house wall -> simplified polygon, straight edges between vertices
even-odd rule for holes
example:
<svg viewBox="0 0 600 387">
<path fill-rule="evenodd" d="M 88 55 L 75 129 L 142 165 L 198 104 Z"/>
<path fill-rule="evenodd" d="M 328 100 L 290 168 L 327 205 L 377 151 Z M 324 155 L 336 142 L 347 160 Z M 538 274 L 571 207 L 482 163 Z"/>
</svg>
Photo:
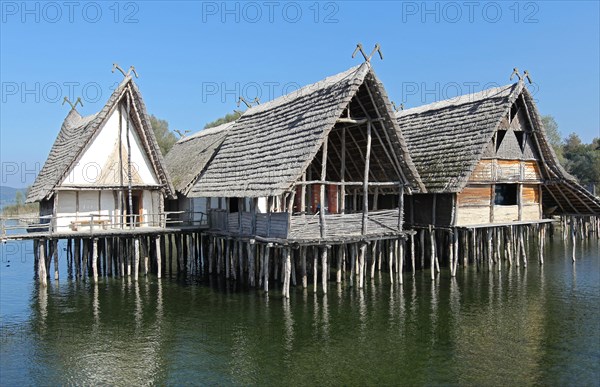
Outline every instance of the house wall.
<svg viewBox="0 0 600 387">
<path fill-rule="evenodd" d="M 87 190 L 83 191 L 67 190 L 56 192 L 56 211 L 55 232 L 63 232 L 72 231 L 72 226 L 73 222 L 83 222 L 90 221 L 93 215 L 93 220 L 104 220 L 109 221 L 106 227 L 115 227 L 119 226 L 122 219 L 120 215 L 118 200 L 114 200 L 118 192 L 114 190 Z M 161 192 L 157 190 L 142 190 L 141 207 L 142 222 L 141 227 L 152 226 L 157 226 L 159 218 L 156 214 L 160 211 Z M 100 226 L 95 224 L 94 229 Z"/>
<path fill-rule="evenodd" d="M 123 118 L 121 135 L 119 139 L 119 111 L 115 110 L 92 141 L 83 152 L 78 162 L 64 179 L 61 185 L 65 187 L 72 186 L 103 186 L 127 185 L 128 172 L 127 163 L 127 149 L 126 120 Z M 159 181 L 147 156 L 139 136 L 134 127 L 132 120 L 129 120 L 130 129 L 129 135 L 131 150 L 132 172 L 134 185 L 158 185 Z M 121 151 L 122 163 L 119 162 L 119 147 Z M 121 172 L 123 180 L 121 182 Z"/>
</svg>

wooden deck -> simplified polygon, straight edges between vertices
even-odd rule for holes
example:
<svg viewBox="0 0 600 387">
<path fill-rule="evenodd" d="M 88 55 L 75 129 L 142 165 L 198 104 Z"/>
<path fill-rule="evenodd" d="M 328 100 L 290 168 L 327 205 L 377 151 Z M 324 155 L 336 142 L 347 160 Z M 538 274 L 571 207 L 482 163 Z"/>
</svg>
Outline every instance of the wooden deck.
<svg viewBox="0 0 600 387">
<path fill-rule="evenodd" d="M 17 232 L 0 236 L 0 242 L 15 240 L 55 239 L 93 238 L 110 237 L 120 237 L 144 235 L 160 235 L 190 232 L 195 232 L 207 229 L 207 226 L 184 226 L 182 227 L 147 227 L 127 228 L 91 229 L 76 231 L 54 232 Z"/>
</svg>

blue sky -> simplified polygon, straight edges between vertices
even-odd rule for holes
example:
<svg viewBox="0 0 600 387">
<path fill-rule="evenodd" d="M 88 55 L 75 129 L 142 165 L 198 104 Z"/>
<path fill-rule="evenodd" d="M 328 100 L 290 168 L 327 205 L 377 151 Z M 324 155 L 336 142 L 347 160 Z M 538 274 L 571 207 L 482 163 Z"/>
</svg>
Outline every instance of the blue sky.
<svg viewBox="0 0 600 387">
<path fill-rule="evenodd" d="M 488 1 L 426 2 L 258 1 L 254 2 L 190 1 L 107 1 L 37 2 L 1 1 L 0 74 L 2 87 L 0 121 L 1 185 L 26 186 L 33 182 L 36 168 L 43 164 L 69 107 L 61 105 L 63 95 L 83 99 L 82 115 L 95 113 L 101 108 L 122 75 L 110 72 L 114 61 L 125 69 L 134 64 L 141 77 L 137 80 L 150 113 L 169 121 L 171 129 L 198 131 L 208 122 L 234 110 L 238 94 L 250 99 L 258 95 L 263 102 L 361 63 L 362 59 L 350 57 L 358 41 L 370 52 L 376 42 L 381 44 L 385 60 L 373 59 L 374 67 L 392 100 L 411 107 L 509 82 L 513 67 L 530 71 L 534 84 L 530 86 L 542 114 L 553 114 L 563 135 L 576 131 L 585 142 L 600 135 L 600 2 L 500 2 Z"/>
</svg>

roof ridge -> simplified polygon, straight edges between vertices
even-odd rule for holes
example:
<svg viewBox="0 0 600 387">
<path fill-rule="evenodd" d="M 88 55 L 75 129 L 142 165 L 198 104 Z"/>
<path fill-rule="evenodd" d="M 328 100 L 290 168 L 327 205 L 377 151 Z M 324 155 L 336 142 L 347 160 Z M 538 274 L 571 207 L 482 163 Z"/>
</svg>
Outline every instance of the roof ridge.
<svg viewBox="0 0 600 387">
<path fill-rule="evenodd" d="M 396 119 L 406 115 L 417 114 L 443 109 L 449 107 L 462 105 L 470 103 L 474 103 L 483 100 L 493 98 L 502 98 L 511 94 L 517 87 L 520 83 L 514 83 L 486 89 L 478 92 L 465 94 L 427 104 L 414 107 L 396 112 Z"/>
<path fill-rule="evenodd" d="M 250 107 L 242 114 L 242 117 L 258 113 L 275 108 L 289 102 L 306 94 L 308 94 L 315 90 L 318 90 L 329 84 L 334 84 L 352 76 L 364 67 L 369 69 L 368 63 L 366 63 L 354 66 L 344 71 L 304 86 L 296 90 L 261 104 Z"/>
<path fill-rule="evenodd" d="M 188 141 L 212 134 L 215 134 L 219 132 L 227 129 L 235 124 L 236 121 L 232 121 L 221 124 L 220 125 L 208 128 L 204 128 L 193 134 L 187 137 L 183 137 L 176 142 L 177 144 L 184 143 Z"/>
</svg>

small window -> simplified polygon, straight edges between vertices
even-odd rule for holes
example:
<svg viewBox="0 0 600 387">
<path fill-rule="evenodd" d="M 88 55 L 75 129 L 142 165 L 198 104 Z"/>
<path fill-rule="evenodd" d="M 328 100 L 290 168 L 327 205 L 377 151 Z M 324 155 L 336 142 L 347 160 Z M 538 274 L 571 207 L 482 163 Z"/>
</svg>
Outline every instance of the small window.
<svg viewBox="0 0 600 387">
<path fill-rule="evenodd" d="M 507 130 L 499 130 L 497 131 L 496 144 L 496 150 L 497 152 L 507 132 Z"/>
<path fill-rule="evenodd" d="M 239 210 L 238 202 L 238 198 L 229 198 L 229 212 L 232 213 L 237 213 Z"/>
<path fill-rule="evenodd" d="M 494 201 L 495 205 L 517 205 L 517 184 L 497 184 L 495 187 L 495 199 Z"/>
</svg>

